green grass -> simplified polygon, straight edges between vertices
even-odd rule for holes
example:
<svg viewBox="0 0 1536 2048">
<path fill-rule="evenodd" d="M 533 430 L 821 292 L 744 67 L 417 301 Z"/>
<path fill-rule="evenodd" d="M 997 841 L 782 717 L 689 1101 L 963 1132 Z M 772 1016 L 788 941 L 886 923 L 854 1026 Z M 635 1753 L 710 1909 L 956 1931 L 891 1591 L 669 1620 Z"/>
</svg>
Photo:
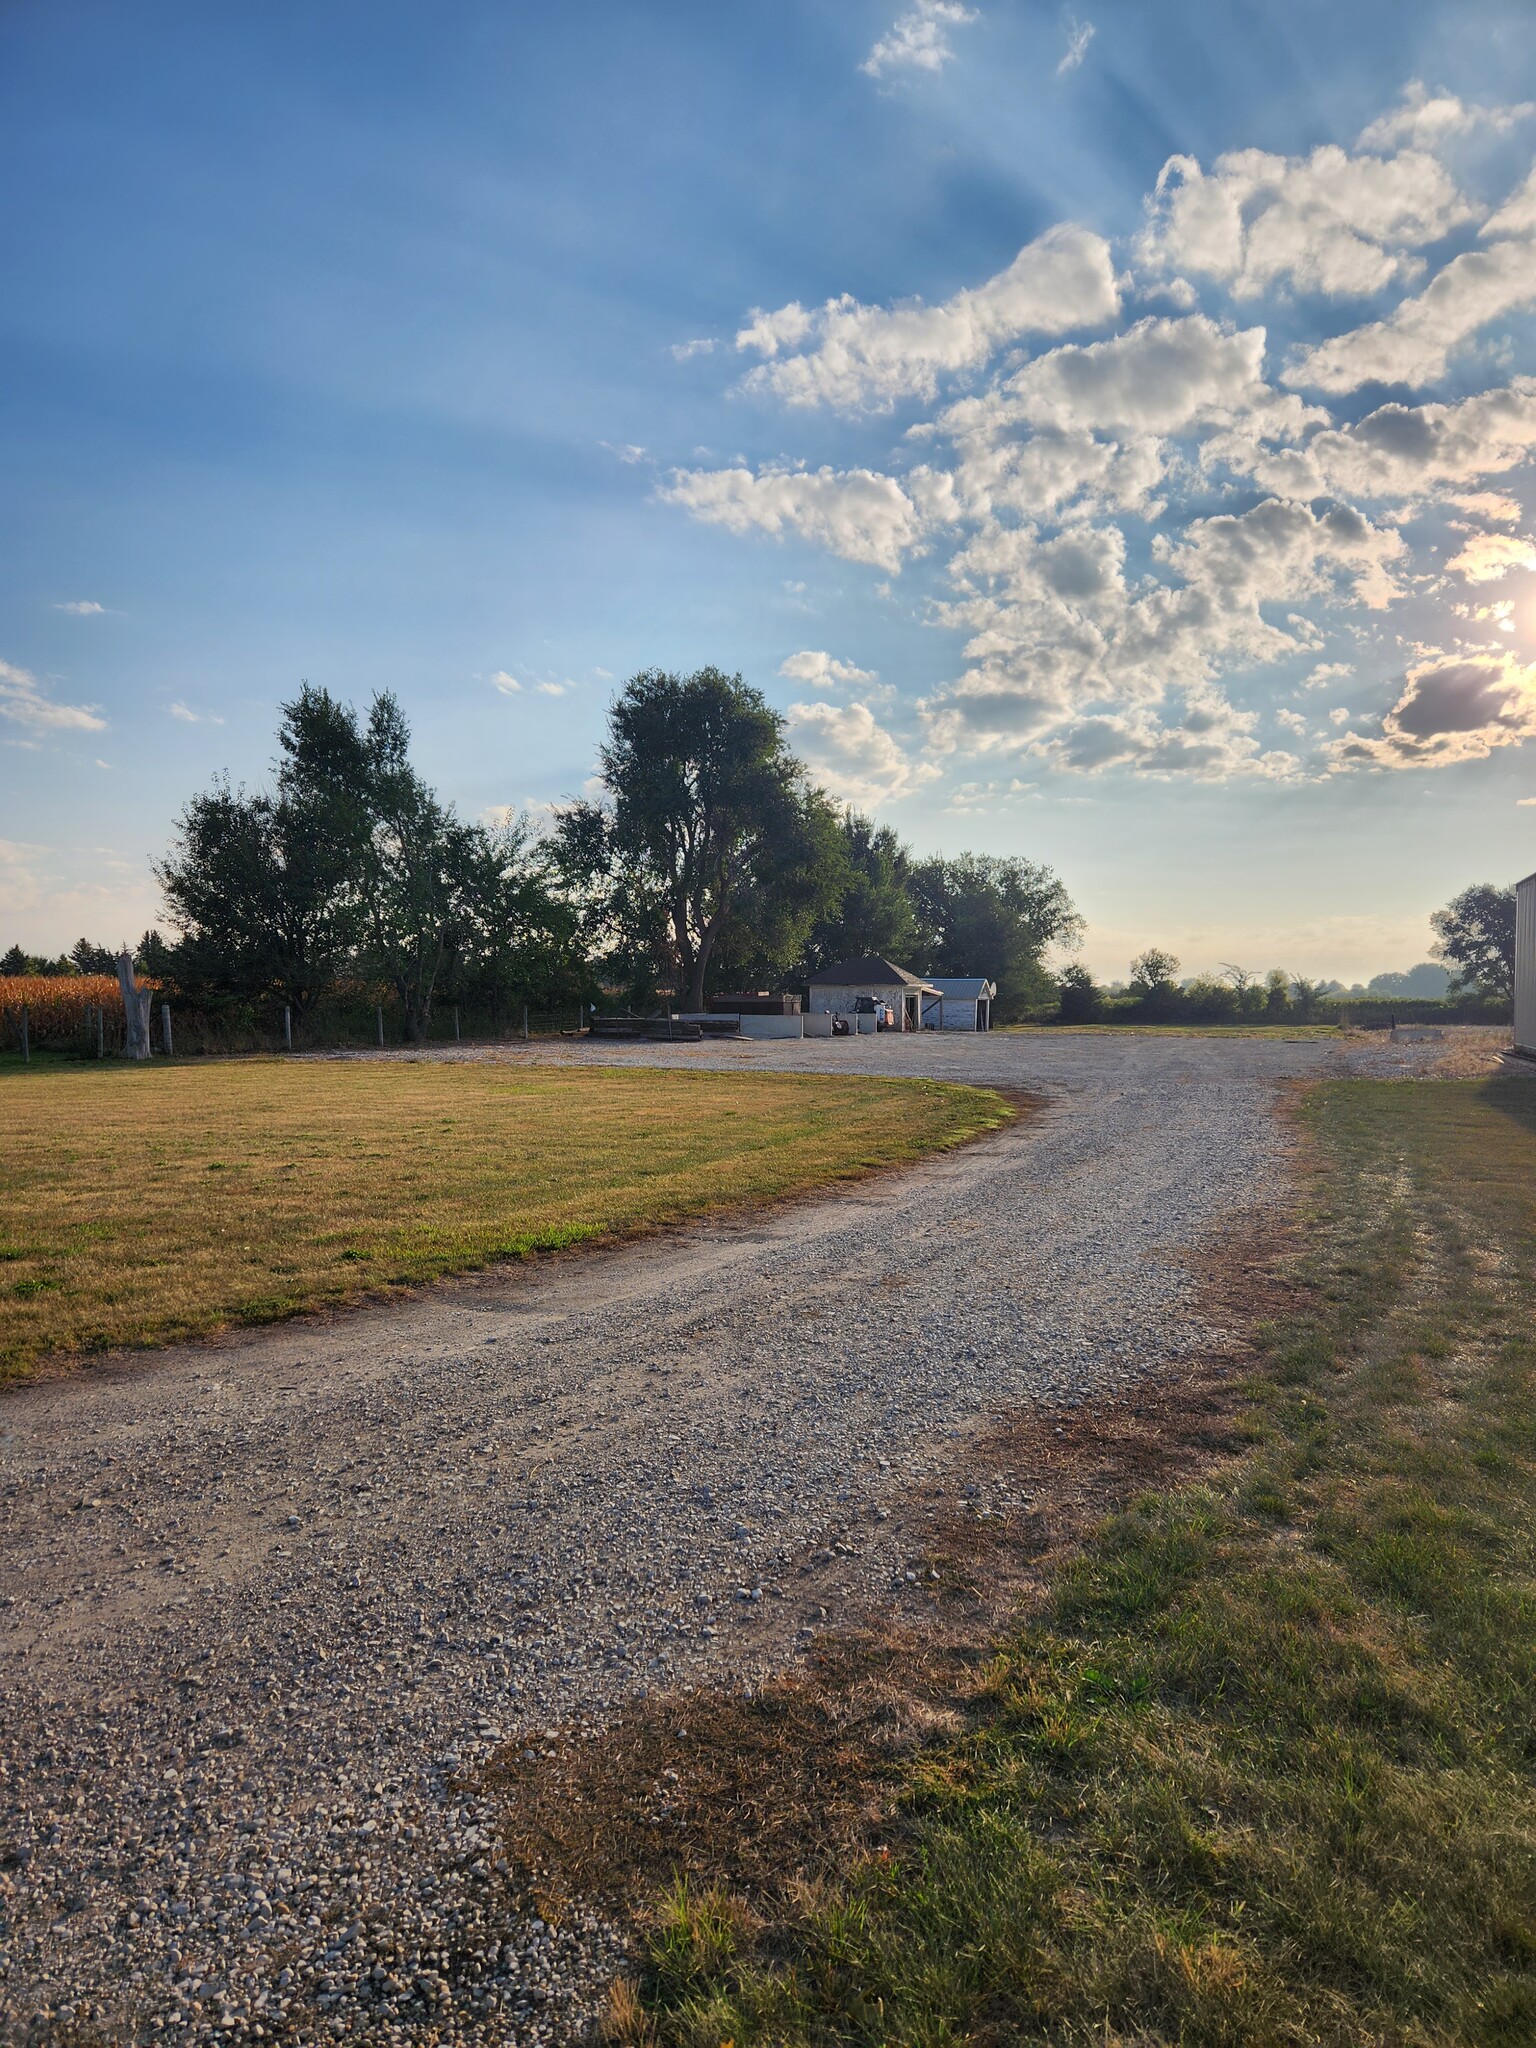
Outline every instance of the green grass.
<svg viewBox="0 0 1536 2048">
<path fill-rule="evenodd" d="M 124 1345 L 148 1345 L 310 1309 L 748 1203 L 763 1202 L 905 1162 L 999 1126 L 1013 1113 L 993 1091 L 921 1082 L 665 1071 L 253 1060 L 148 1066 L 59 1064 L 0 1072 L 0 1383 L 37 1365 Z"/>
<path fill-rule="evenodd" d="M 1536 2042 L 1536 1322 L 1536 1087 L 1518 1080 L 1478 1084 L 1342 1082 L 1318 1089 L 1304 1112 L 1318 1143 L 1304 1267 L 1310 1307 L 1267 1335 L 1263 1369 L 1251 1389 L 1249 1450 L 1206 1483 L 1135 1501 L 1055 1577 L 1043 1612 L 998 1645 L 965 1730 L 910 1762 L 879 1853 L 775 1900 L 679 1891 L 657 1911 L 632 2038 L 683 2044 L 1097 2044 L 1377 2044 L 1399 2048 Z"/>
</svg>

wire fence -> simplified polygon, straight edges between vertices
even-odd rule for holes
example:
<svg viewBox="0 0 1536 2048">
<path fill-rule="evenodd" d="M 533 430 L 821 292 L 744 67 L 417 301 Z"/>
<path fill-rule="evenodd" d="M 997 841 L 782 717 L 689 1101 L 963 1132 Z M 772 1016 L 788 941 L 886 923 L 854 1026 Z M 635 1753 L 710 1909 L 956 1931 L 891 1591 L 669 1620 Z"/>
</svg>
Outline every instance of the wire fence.
<svg viewBox="0 0 1536 2048">
<path fill-rule="evenodd" d="M 512 1002 L 493 1006 L 435 1005 L 424 1036 L 411 1037 L 402 1005 L 387 999 L 321 1006 L 306 1014 L 281 1004 L 226 1011 L 202 1010 L 152 990 L 150 1014 L 150 1056 L 198 1057 L 372 1049 L 419 1049 L 452 1045 L 490 1045 L 576 1032 L 589 1020 L 585 1007 L 574 1003 L 550 1008 Z M 101 978 L 112 995 L 75 993 L 73 1001 L 57 998 L 0 1001 L 0 1053 L 29 1059 L 36 1052 L 84 1060 L 123 1057 L 127 1050 L 126 1017 L 115 981 Z"/>
</svg>

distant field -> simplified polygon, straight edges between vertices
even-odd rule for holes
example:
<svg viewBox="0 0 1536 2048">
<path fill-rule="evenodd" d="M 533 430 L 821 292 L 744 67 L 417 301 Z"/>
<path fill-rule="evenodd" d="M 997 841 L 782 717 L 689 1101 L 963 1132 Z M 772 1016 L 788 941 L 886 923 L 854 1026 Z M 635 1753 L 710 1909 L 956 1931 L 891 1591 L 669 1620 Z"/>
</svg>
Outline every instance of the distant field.
<svg viewBox="0 0 1536 2048">
<path fill-rule="evenodd" d="M 743 1203 L 763 1201 L 908 1161 L 1002 1124 L 1012 1112 L 992 1091 L 924 1082 L 597 1069 L 514 1072 L 490 1066 L 315 1064 L 260 1059 L 216 1064 L 6 1067 L 0 1074 L 0 1381 L 23 1375 L 42 1358 L 183 1338 L 239 1322 L 253 1322 Z"/>
</svg>

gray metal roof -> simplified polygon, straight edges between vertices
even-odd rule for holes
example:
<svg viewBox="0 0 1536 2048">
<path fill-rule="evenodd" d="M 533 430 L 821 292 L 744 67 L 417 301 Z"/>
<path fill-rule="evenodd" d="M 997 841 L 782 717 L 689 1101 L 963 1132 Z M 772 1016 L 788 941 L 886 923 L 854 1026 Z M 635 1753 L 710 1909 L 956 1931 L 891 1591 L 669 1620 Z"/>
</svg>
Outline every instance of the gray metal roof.
<svg viewBox="0 0 1536 2048">
<path fill-rule="evenodd" d="M 931 977 L 931 986 L 943 997 L 959 1001 L 970 1001 L 994 998 L 997 992 L 995 983 L 985 977 Z"/>
<path fill-rule="evenodd" d="M 929 984 L 881 956 L 866 956 L 837 963 L 810 977 L 809 986 L 829 986 L 926 988 Z"/>
</svg>

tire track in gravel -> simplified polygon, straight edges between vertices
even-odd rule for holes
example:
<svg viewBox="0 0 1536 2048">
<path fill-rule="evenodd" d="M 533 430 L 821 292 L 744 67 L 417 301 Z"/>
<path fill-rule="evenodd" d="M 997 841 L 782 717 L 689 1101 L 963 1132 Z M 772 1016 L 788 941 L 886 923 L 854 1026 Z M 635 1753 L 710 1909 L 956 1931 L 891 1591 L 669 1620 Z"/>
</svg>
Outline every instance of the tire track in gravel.
<svg viewBox="0 0 1536 2048">
<path fill-rule="evenodd" d="M 569 2039 L 595 2007 L 619 1957 L 619 1933 L 589 1913 L 547 1928 L 512 1899 L 481 1809 L 459 1777 L 506 1736 L 581 1725 L 645 1689 L 780 1668 L 838 1604 L 886 1596 L 904 1578 L 890 1508 L 963 1467 L 966 1443 L 1020 1412 L 1102 1396 L 1206 1354 L 1224 1335 L 1199 1315 L 1186 1255 L 1284 1191 L 1287 1141 L 1271 1109 L 1277 1083 L 1339 1063 L 1311 1044 L 1008 1039 L 735 1047 L 709 1064 L 929 1074 L 1044 1090 L 1044 1109 L 999 1135 L 903 1174 L 759 1215 L 435 1290 L 424 1297 L 181 1349 L 18 1391 L 0 1405 L 0 2038 L 10 2041 L 542 2042 Z M 646 1048 L 640 1063 L 676 1064 L 693 1049 Z"/>
</svg>

